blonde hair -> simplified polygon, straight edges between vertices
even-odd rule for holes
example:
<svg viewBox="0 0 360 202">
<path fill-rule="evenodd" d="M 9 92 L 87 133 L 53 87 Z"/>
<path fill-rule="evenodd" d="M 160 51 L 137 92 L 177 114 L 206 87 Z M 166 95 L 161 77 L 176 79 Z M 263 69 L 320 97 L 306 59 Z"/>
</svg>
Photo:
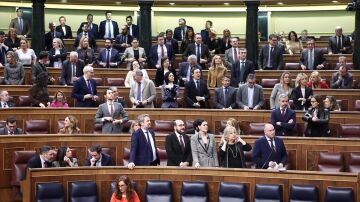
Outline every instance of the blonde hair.
<svg viewBox="0 0 360 202">
<path fill-rule="evenodd" d="M 228 136 L 233 133 L 236 133 L 234 134 L 238 135 L 237 132 L 236 128 L 232 126 L 228 126 L 224 129 L 223 136 L 222 138 L 226 140 L 226 141 L 228 140 Z"/>
<path fill-rule="evenodd" d="M 285 71 L 281 74 L 280 78 L 280 82 L 283 86 L 284 82 L 284 79 L 285 75 L 289 75 L 290 78 L 291 74 L 291 73 L 287 71 Z M 289 86 L 291 82 L 290 80 L 289 84 Z"/>
<path fill-rule="evenodd" d="M 64 46 L 62 40 L 59 38 L 53 38 L 53 42 L 57 42 L 58 43 L 60 48 L 64 48 Z"/>
<path fill-rule="evenodd" d="M 236 119 L 232 118 L 230 118 L 226 120 L 228 121 L 226 122 L 230 122 L 232 127 L 234 127 L 236 129 L 236 133 L 240 135 L 241 132 L 239 123 Z"/>
<path fill-rule="evenodd" d="M 215 69 L 216 67 L 215 61 L 216 57 L 219 57 L 221 60 L 221 65 L 220 63 L 219 67 L 225 67 L 224 64 L 223 60 L 220 55 L 214 55 L 211 63 L 211 67 Z"/>
<path fill-rule="evenodd" d="M 135 121 L 132 121 L 129 132 L 130 132 L 130 134 L 134 133 L 135 132 L 134 129 L 135 125 L 138 125 L 139 123 L 140 122 L 133 120 Z"/>
<path fill-rule="evenodd" d="M 309 77 L 304 73 L 299 73 L 296 78 L 295 87 L 297 87 L 301 85 L 300 82 L 303 78 L 307 79 Z"/>
<path fill-rule="evenodd" d="M 83 44 L 86 38 L 88 41 L 88 48 L 90 48 L 89 39 L 88 37 L 82 36 L 79 43 L 78 48 L 78 49 L 82 49 L 83 48 Z"/>
<path fill-rule="evenodd" d="M 316 82 L 314 83 L 318 83 L 322 80 L 321 79 L 320 75 L 318 71 L 315 71 L 311 73 L 309 79 L 309 81 L 311 81 L 311 77 L 313 77 L 317 80 L 315 80 Z"/>
</svg>

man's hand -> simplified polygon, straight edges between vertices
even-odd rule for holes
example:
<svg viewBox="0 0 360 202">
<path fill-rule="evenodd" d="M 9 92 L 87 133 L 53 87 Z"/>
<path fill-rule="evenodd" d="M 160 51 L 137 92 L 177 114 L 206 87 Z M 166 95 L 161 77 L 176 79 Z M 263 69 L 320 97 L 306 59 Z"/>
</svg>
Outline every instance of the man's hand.
<svg viewBox="0 0 360 202">
<path fill-rule="evenodd" d="M 246 110 L 250 110 L 251 109 L 247 106 L 243 106 L 245 107 L 242 109 Z"/>
<path fill-rule="evenodd" d="M 290 124 L 293 123 L 293 119 L 291 119 L 287 122 Z"/>
<path fill-rule="evenodd" d="M 301 65 L 302 70 L 306 70 L 306 66 L 305 65 Z"/>
<path fill-rule="evenodd" d="M 132 161 L 131 163 L 129 163 L 127 167 L 129 167 L 127 168 L 131 170 L 134 169 L 135 165 Z"/>
<path fill-rule="evenodd" d="M 200 59 L 200 63 L 203 64 L 207 62 L 208 61 L 204 59 Z"/>
</svg>

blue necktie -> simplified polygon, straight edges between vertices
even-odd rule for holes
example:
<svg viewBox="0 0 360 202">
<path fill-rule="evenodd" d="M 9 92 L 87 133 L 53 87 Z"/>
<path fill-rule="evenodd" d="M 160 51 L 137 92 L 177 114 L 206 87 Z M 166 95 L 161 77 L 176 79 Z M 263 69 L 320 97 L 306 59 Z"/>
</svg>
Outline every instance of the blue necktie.
<svg viewBox="0 0 360 202">
<path fill-rule="evenodd" d="M 197 63 L 200 64 L 201 53 L 200 52 L 200 44 L 197 44 Z"/>
<path fill-rule="evenodd" d="M 106 63 L 106 68 L 110 68 L 110 49 L 107 50 Z"/>
<path fill-rule="evenodd" d="M 23 29 L 23 25 L 22 18 L 19 17 L 19 31 L 22 36 Z"/>
</svg>

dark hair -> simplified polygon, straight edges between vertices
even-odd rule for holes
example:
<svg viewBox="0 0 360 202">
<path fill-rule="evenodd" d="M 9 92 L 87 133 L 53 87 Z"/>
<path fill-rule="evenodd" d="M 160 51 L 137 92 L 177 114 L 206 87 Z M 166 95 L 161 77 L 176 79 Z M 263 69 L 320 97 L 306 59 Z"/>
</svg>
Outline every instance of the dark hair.
<svg viewBox="0 0 360 202">
<path fill-rule="evenodd" d="M 116 182 L 116 184 L 115 197 L 120 200 L 122 200 L 122 194 L 119 187 L 119 183 L 122 181 L 124 182 L 127 187 L 126 192 L 126 197 L 127 201 L 132 202 L 133 202 L 134 189 L 133 189 L 130 178 L 126 176 L 120 176 Z"/>
<path fill-rule="evenodd" d="M 6 34 L 2 31 L 0 31 L 0 35 L 4 35 Z"/>
<path fill-rule="evenodd" d="M 170 33 L 174 32 L 170 29 L 167 29 L 165 33 L 165 34 L 169 34 L 167 33 L 172 32 Z"/>
<path fill-rule="evenodd" d="M 102 147 L 101 146 L 96 144 L 97 145 L 92 145 L 90 149 L 90 152 L 98 152 L 96 153 L 100 154 L 102 150 Z"/>
<path fill-rule="evenodd" d="M 192 68 L 191 71 L 191 75 L 195 73 L 193 72 L 199 68 Z M 200 71 L 201 73 L 201 69 L 199 69 Z"/>
<path fill-rule="evenodd" d="M 169 71 L 165 73 L 164 78 L 166 84 L 170 83 L 169 82 L 169 75 L 174 73 L 170 71 Z M 175 75 L 174 74 L 174 76 L 175 76 Z"/>
<path fill-rule="evenodd" d="M 92 14 L 88 14 L 87 17 L 87 18 L 91 16 L 92 17 L 94 16 Z"/>
<path fill-rule="evenodd" d="M 50 151 L 51 149 L 51 147 L 47 145 L 45 145 L 41 147 L 40 150 L 40 154 L 42 154 Z"/>
<path fill-rule="evenodd" d="M 43 59 L 48 57 L 48 52 L 44 51 L 41 51 L 39 55 L 39 59 Z"/>
<path fill-rule="evenodd" d="M 194 41 L 195 34 L 193 29 L 189 28 L 186 30 L 185 37 L 184 36 L 185 40 L 188 40 L 190 30 L 193 34 L 191 38 L 192 41 Z"/>
<path fill-rule="evenodd" d="M 213 22 L 209 20 L 208 20 L 205 22 L 210 24 L 210 26 L 213 26 Z"/>
<path fill-rule="evenodd" d="M 11 123 L 12 124 L 16 122 L 17 120 L 15 116 L 11 116 L 6 119 L 6 124 Z"/>
<path fill-rule="evenodd" d="M 278 36 L 274 34 L 270 34 L 269 36 L 269 40 L 272 40 L 274 38 L 278 38 Z"/>
<path fill-rule="evenodd" d="M 108 90 L 109 91 L 113 92 L 113 89 L 112 91 L 109 87 L 108 89 L 105 89 L 104 92 L 104 96 L 106 96 Z"/>
<path fill-rule="evenodd" d="M 108 40 L 110 40 L 111 45 L 113 42 L 114 41 L 110 38 L 105 38 L 104 41 L 105 42 Z"/>
<path fill-rule="evenodd" d="M 291 38 L 291 34 L 294 34 L 295 37 L 295 41 L 299 41 L 298 38 L 297 33 L 294 31 L 290 31 L 288 35 L 288 39 L 290 42 Z"/>
<path fill-rule="evenodd" d="M 170 61 L 168 57 L 165 56 L 165 57 L 161 59 L 161 68 L 165 68 L 164 67 L 163 65 L 166 60 L 169 60 Z M 170 67 L 170 66 L 169 65 L 169 67 Z"/>
<path fill-rule="evenodd" d="M 127 15 L 126 20 L 129 18 L 132 20 L 133 19 L 132 16 L 128 16 Z"/>
<path fill-rule="evenodd" d="M 68 165 L 66 161 L 64 161 L 64 156 L 65 158 L 66 152 L 68 147 L 66 146 L 62 146 L 58 148 L 56 157 L 56 161 L 58 161 L 61 168 L 62 167 L 66 167 Z"/>
<path fill-rule="evenodd" d="M 186 21 L 185 18 L 180 18 L 179 20 L 185 21 L 184 22 L 186 25 Z"/>
<path fill-rule="evenodd" d="M 17 13 L 19 10 L 24 10 L 20 7 L 19 6 L 16 10 Z"/>
<path fill-rule="evenodd" d="M 48 73 L 46 72 L 42 72 L 36 76 L 35 83 L 36 85 L 41 87 L 45 87 L 47 86 L 48 78 Z"/>
<path fill-rule="evenodd" d="M 319 104 L 318 109 L 320 110 L 318 111 L 323 111 L 324 109 L 324 105 L 323 100 L 321 96 L 322 95 L 316 94 L 311 97 L 314 98 Z"/>
<path fill-rule="evenodd" d="M 196 119 L 195 121 L 194 119 L 193 126 L 194 128 L 198 133 L 199 129 L 198 127 L 201 126 L 202 123 L 206 121 L 202 119 Z"/>
<path fill-rule="evenodd" d="M 157 37 L 157 41 L 159 37 L 165 37 L 165 33 L 164 32 L 160 32 Z"/>
<path fill-rule="evenodd" d="M 106 10 L 105 13 L 106 16 L 108 13 L 112 13 L 112 11 L 108 10 Z"/>
<path fill-rule="evenodd" d="M 247 80 L 252 79 L 250 80 L 255 80 L 255 74 L 248 74 L 247 78 L 245 79 Z"/>
<path fill-rule="evenodd" d="M 135 61 L 138 62 L 140 71 L 142 68 L 142 66 L 139 61 L 135 59 L 136 60 L 133 60 L 130 64 L 130 69 L 132 72 L 133 68 L 133 64 Z"/>
<path fill-rule="evenodd" d="M 330 106 L 329 110 L 332 111 L 336 110 L 340 110 L 340 107 L 336 100 L 337 99 L 333 96 L 329 95 L 325 97 L 330 101 Z"/>
<path fill-rule="evenodd" d="M 60 16 L 59 18 L 59 22 L 61 18 L 64 18 L 66 21 L 66 18 L 64 16 Z"/>
<path fill-rule="evenodd" d="M 138 38 L 134 37 L 133 37 L 131 41 L 131 43 L 135 40 L 139 41 Z"/>
</svg>

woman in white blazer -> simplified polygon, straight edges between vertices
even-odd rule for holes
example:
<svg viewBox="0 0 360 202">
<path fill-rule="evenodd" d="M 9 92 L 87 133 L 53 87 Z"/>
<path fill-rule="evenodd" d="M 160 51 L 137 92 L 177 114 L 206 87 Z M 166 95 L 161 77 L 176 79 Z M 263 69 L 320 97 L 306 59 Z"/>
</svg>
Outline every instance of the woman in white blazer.
<svg viewBox="0 0 360 202">
<path fill-rule="evenodd" d="M 137 38 L 133 38 L 133 39 L 131 43 L 132 46 L 125 49 L 124 53 L 121 59 L 121 61 L 127 62 L 127 69 L 130 69 L 131 62 L 135 60 L 139 61 L 140 65 L 143 66 L 146 61 L 146 56 L 144 48 L 140 47 L 139 46 L 139 42 Z"/>
</svg>

